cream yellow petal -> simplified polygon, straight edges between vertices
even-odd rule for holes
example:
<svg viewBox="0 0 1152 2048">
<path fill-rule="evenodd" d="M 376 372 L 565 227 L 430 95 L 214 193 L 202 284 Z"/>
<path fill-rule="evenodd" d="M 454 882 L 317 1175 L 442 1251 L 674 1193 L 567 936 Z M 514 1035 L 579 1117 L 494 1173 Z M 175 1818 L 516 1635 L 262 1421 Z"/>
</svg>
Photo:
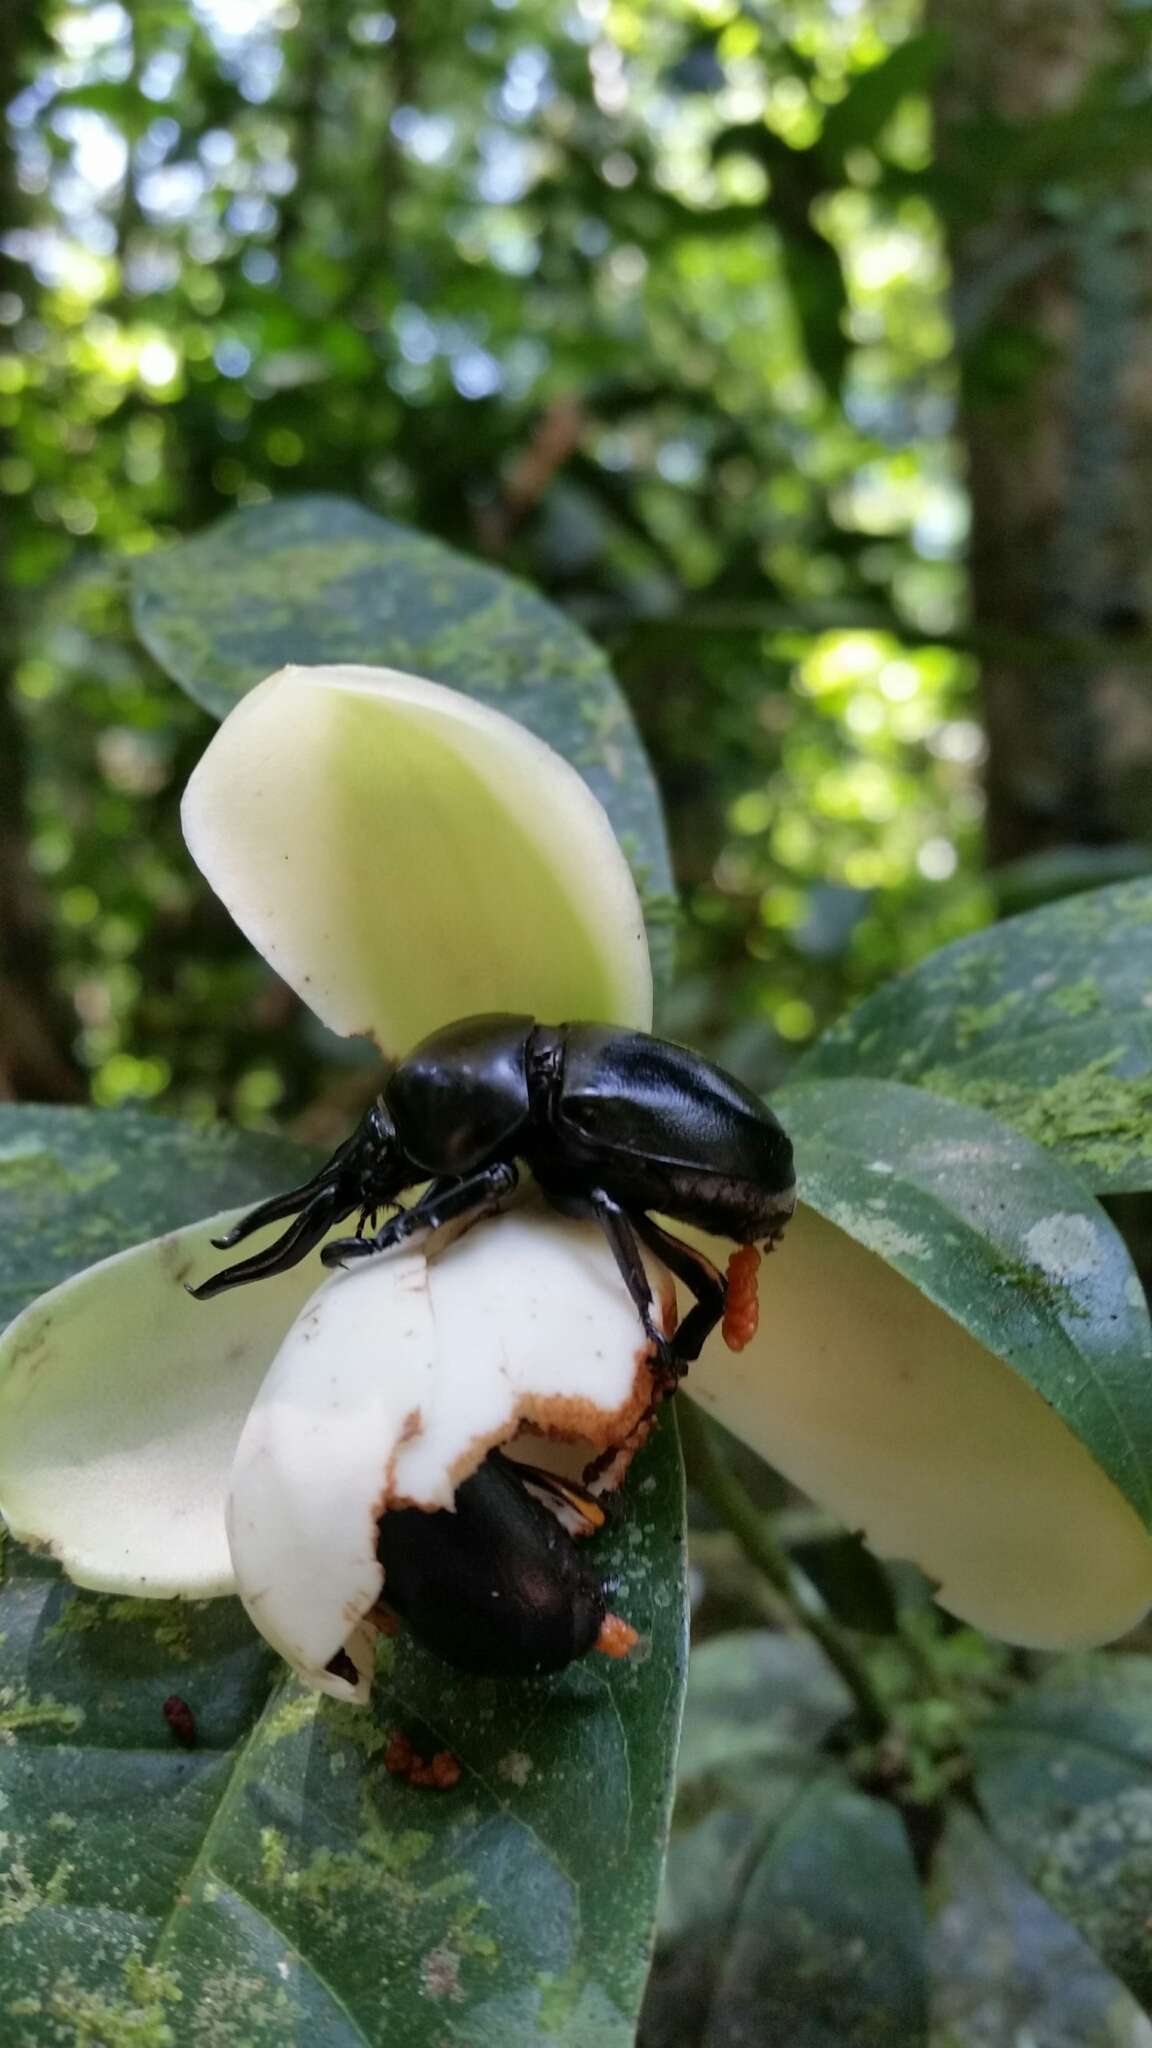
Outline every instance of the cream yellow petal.
<svg viewBox="0 0 1152 2048">
<path fill-rule="evenodd" d="M 762 1272 L 760 1333 L 746 1352 L 734 1356 L 715 1338 L 686 1383 L 694 1399 L 885 1557 L 915 1561 L 938 1586 L 942 1606 L 1010 1643 L 1062 1650 L 1108 1640 L 1132 1627 L 1152 1603 L 1152 1539 L 1136 1513 L 1078 1439 L 1027 1383 L 893 1268 L 803 1204 Z"/>
<path fill-rule="evenodd" d="M 242 1212 L 229 1212 L 127 1250 L 79 1274 L 34 1302 L 0 1337 L 0 1510 L 16 1538 L 51 1552 L 75 1583 L 98 1590 L 149 1597 L 202 1597 L 230 1593 L 234 1585 L 223 1515 L 228 1476 L 245 1415 L 288 1328 L 316 1283 L 312 1261 L 260 1285 L 240 1288 L 209 1303 L 193 1302 L 182 1283 L 209 1274 L 221 1261 L 209 1242 Z"/>
<path fill-rule="evenodd" d="M 607 816 L 573 767 L 517 723 L 455 691 L 387 669 L 344 666 L 284 669 L 248 694 L 222 724 L 189 782 L 182 812 L 191 855 L 247 936 L 286 981 L 337 1033 L 368 1033 L 392 1056 L 453 1018 L 489 1011 L 523 1012 L 548 1021 L 588 1017 L 647 1029 L 651 1019 L 650 971 L 639 898 Z"/>
</svg>

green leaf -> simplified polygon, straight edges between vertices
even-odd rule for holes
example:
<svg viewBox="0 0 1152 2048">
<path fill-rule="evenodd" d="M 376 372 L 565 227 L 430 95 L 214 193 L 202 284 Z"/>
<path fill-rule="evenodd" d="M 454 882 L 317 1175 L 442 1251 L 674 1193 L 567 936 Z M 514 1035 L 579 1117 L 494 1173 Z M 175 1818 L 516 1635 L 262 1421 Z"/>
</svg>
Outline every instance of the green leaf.
<svg viewBox="0 0 1152 2048">
<path fill-rule="evenodd" d="M 936 30 L 910 36 L 879 62 L 854 77 L 844 97 L 830 109 L 825 119 L 819 145 L 820 153 L 832 164 L 842 168 L 844 157 L 851 149 L 873 147 L 900 104 L 910 95 L 924 93 L 932 83 L 947 47 L 947 37 Z"/>
<path fill-rule="evenodd" d="M 1120 1234 L 1077 1177 L 1028 1139 L 987 1114 L 892 1082 L 842 1080 L 800 1083 L 782 1093 L 778 1108 L 796 1144 L 804 1201 L 899 1272 L 1036 1390 L 1092 1454 L 1145 1522 L 1152 1523 L 1152 1327 L 1142 1289 Z"/>
<path fill-rule="evenodd" d="M 131 1246 L 227 1208 L 255 1202 L 273 1190 L 294 1184 L 313 1169 L 315 1157 L 304 1148 L 281 1139 L 217 1126 L 199 1129 L 135 1110 L 107 1111 L 0 1104 L 0 1328 L 34 1299 L 82 1269 Z"/>
<path fill-rule="evenodd" d="M 1083 892 L 1148 876 L 1152 862 L 1149 847 L 1133 842 L 1121 842 L 1103 846 L 1057 845 L 998 866 L 988 877 L 1002 918 L 1027 913 Z"/>
<path fill-rule="evenodd" d="M 285 1681 L 234 1603 L 138 1603 L 73 1592 L 36 1561 L 18 1557 L 0 1596 L 0 1779 L 8 1853 L 0 1887 L 0 2034 L 19 2020 L 19 2048 L 57 2048 L 62 2038 L 148 2045 L 235 2038 L 249 2048 L 300 2040 L 311 2048 L 436 2047 L 445 2042 L 626 2046 L 643 1987 L 663 1849 L 684 1654 L 682 1560 L 674 1535 L 681 1485 L 674 1431 L 667 1425 L 637 1465 L 637 1513 L 601 1551 L 621 1581 L 617 1602 L 651 1640 L 646 1661 L 620 1666 L 587 1660 L 559 1678 L 513 1686 L 455 1676 L 404 1638 L 389 1645 L 373 1712 L 336 1706 Z M 448 1792 L 417 1789 L 387 1772 L 384 1754 L 398 1730 L 426 1757 L 447 1748 L 463 1765 L 460 1785 Z M 199 1737 L 191 1751 L 175 1742 L 162 1708 L 174 1694 L 192 1709 Z"/>
<path fill-rule="evenodd" d="M 759 1631 L 714 1638 L 695 1653 L 689 1686 L 674 1827 L 662 1911 L 662 1935 L 640 2035 L 645 2048 L 726 2048 L 738 2041 L 788 2042 L 790 2048 L 868 2048 L 897 2041 L 909 2048 L 926 2038 L 924 1913 L 910 1851 L 897 1813 L 855 1792 L 816 1747 L 849 1707 L 844 1690 L 811 1643 Z"/>
<path fill-rule="evenodd" d="M 1145 877 L 1072 897 L 959 941 L 882 988 L 831 1029 L 804 1058 L 803 1079 L 870 1074 L 916 1083 L 941 1095 L 987 1109 L 1069 1160 L 1099 1193 L 1152 1189 L 1152 879 Z"/>
<path fill-rule="evenodd" d="M 643 1453 L 628 1486 L 629 1511 L 598 1544 L 598 1563 L 620 1581 L 614 1604 L 646 1638 L 647 1655 L 619 1666 L 594 1657 L 555 1679 L 515 1686 L 458 1677 L 401 1637 L 386 1646 L 374 1713 L 337 1707 L 289 1683 L 234 1603 L 142 1603 L 75 1592 L 44 1562 L 15 1552 L 0 1592 L 0 1803 L 7 1846 L 0 1886 L 0 2036 L 30 2048 L 80 2040 L 121 2048 L 172 2048 L 181 2041 L 308 2042 L 309 2048 L 440 2047 L 441 2042 L 629 2043 L 646 1969 L 667 1821 L 685 1655 L 682 1478 L 670 1421 Z M 8 1253 L 5 1305 L 13 1309 L 82 1265 L 203 1212 L 269 1193 L 300 1167 L 299 1149 L 247 1135 L 194 1132 L 141 1114 L 0 1109 L 0 1188 Z M 421 1791 L 387 1773 L 383 1755 L 398 1729 L 425 1755 L 449 1748 L 464 1767 L 455 1791 Z M 199 1733 L 196 1748 L 180 1748 L 162 1711 L 172 1695 L 188 1703 Z"/>
<path fill-rule="evenodd" d="M 602 652 L 568 619 L 524 583 L 338 497 L 307 496 L 240 510 L 195 539 L 137 560 L 132 566 L 134 619 L 140 638 L 162 669 L 219 719 L 256 683 L 286 664 L 359 663 L 388 666 L 452 686 L 508 714 L 549 743 L 578 769 L 603 804 L 636 871 L 648 903 L 665 913 L 672 884 L 658 794 L 629 710 Z"/>
<path fill-rule="evenodd" d="M 958 1805 L 948 1815 L 944 1833 L 932 1861 L 929 1954 L 933 1980 L 933 2048 L 989 2048 L 992 2043 L 1027 2043 L 1029 2048 L 1152 2048 L 1152 2025 L 1114 1975 L 1104 1967 L 1081 1936 L 1036 1893 L 970 1812 Z"/>
<path fill-rule="evenodd" d="M 891 2048 L 916 2048 L 928 2035 L 924 1912 L 910 1847 L 896 1810 L 859 1794 L 829 1775 L 816 1780 L 789 1808 L 763 1848 L 744 1889 L 701 2048 L 724 2048 L 734 2040 L 777 2040 L 799 2048 Z"/>
<path fill-rule="evenodd" d="M 812 1640 L 767 1630 L 732 1631 L 705 1641 L 694 1650 L 689 1675 L 677 1776 L 678 1814 L 683 1818 L 684 1804 L 695 1805 L 707 1787 L 717 1782 L 728 1790 L 747 1791 L 746 1771 L 809 1750 L 853 1709 L 843 1683 Z"/>
<path fill-rule="evenodd" d="M 793 1543 L 790 1547 L 793 1559 L 816 1588 L 832 1615 L 849 1627 L 868 1634 L 890 1635 L 896 1632 L 898 1621 L 893 1581 L 884 1567 L 866 1546 L 858 1533 L 843 1531 Z"/>
<path fill-rule="evenodd" d="M 1081 1934 L 1145 2005 L 1152 1999 L 1152 1741 L 1152 1658 L 1122 1655 L 1061 1664 L 978 1733 L 975 1744 L 976 1787 L 990 1827 L 1036 1888 Z"/>
<path fill-rule="evenodd" d="M 128 139 L 137 140 L 144 132 L 152 115 L 152 103 L 133 81 L 123 80 L 95 81 L 58 92 L 52 98 L 53 113 L 68 109 L 80 109 L 98 114 L 115 123 Z"/>
</svg>

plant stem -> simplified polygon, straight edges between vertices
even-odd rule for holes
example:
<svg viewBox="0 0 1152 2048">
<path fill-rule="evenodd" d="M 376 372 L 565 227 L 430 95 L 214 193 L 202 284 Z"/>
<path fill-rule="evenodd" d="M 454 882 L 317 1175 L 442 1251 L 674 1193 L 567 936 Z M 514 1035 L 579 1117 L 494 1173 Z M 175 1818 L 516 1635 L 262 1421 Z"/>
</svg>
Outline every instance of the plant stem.
<svg viewBox="0 0 1152 2048">
<path fill-rule="evenodd" d="M 690 1401 L 677 1402 L 677 1417 L 688 1477 L 723 1522 L 731 1529 L 749 1559 L 786 1603 L 810 1635 L 817 1641 L 845 1683 L 855 1702 L 863 1732 L 872 1737 L 886 1732 L 889 1718 L 873 1679 L 850 1636 L 829 1615 L 815 1586 L 788 1556 L 719 1451 L 710 1423 Z"/>
</svg>

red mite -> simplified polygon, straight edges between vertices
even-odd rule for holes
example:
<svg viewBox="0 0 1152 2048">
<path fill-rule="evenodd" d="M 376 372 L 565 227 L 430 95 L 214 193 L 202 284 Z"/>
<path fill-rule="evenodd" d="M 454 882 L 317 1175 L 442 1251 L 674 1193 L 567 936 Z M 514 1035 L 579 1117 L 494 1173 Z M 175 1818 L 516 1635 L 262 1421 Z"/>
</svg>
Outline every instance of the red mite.
<svg viewBox="0 0 1152 2048">
<path fill-rule="evenodd" d="M 751 1341 L 758 1327 L 759 1311 L 757 1288 L 761 1255 L 754 1245 L 737 1247 L 730 1257 L 727 1270 L 728 1291 L 722 1326 L 723 1339 L 730 1350 L 738 1353 Z"/>
<path fill-rule="evenodd" d="M 448 1751 L 437 1752 L 428 1762 L 421 1758 L 405 1735 L 397 1731 L 390 1739 L 384 1757 L 385 1768 L 392 1775 L 404 1778 L 411 1785 L 418 1788 L 442 1790 L 452 1789 L 460 1780 L 461 1768 L 459 1761 Z"/>
<path fill-rule="evenodd" d="M 181 1698 L 173 1694 L 164 1701 L 162 1709 L 164 1718 L 175 1740 L 186 1748 L 194 1747 L 197 1739 L 196 1723 L 191 1707 Z"/>
</svg>

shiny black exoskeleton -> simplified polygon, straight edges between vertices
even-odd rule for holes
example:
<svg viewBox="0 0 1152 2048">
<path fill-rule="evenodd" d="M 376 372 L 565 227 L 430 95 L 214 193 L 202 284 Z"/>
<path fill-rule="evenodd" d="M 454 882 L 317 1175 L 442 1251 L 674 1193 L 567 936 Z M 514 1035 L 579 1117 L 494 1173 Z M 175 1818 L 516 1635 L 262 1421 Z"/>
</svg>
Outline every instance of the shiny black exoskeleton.
<svg viewBox="0 0 1152 2048">
<path fill-rule="evenodd" d="M 295 1215 L 293 1225 L 271 1247 L 222 1271 L 192 1290 L 200 1298 L 285 1270 L 307 1254 L 344 1218 L 359 1210 L 361 1234 L 325 1245 L 323 1263 L 336 1266 L 389 1249 L 418 1232 L 495 1209 L 516 1185 L 521 1160 L 557 1210 L 599 1220 L 655 1351 L 672 1374 L 694 1359 L 724 1310 L 725 1281 L 710 1261 L 653 1221 L 650 1210 L 742 1243 L 775 1240 L 794 1209 L 795 1185 L 791 1142 L 770 1110 L 740 1083 L 695 1053 L 648 1035 L 597 1024 L 538 1025 L 530 1017 L 489 1014 L 458 1021 L 424 1039 L 399 1065 L 353 1135 L 310 1181 L 253 1209 L 218 1245 L 229 1248 L 268 1222 Z M 670 1345 L 654 1328 L 653 1306 L 638 1240 L 647 1245 L 692 1291 L 696 1300 Z M 370 1237 L 361 1233 L 379 1210 L 396 1207 L 404 1190 L 427 1180 L 423 1194 Z"/>
<path fill-rule="evenodd" d="M 580 1557 L 577 1544 L 544 1501 L 551 1495 L 575 1509 L 589 1532 L 603 1520 L 590 1496 L 531 1468 L 527 1470 L 496 1451 L 457 1489 L 453 1512 L 407 1509 L 385 1513 L 378 1526 L 377 1556 L 384 1569 L 383 1598 L 425 1646 L 454 1667 L 487 1676 L 523 1677 L 559 1671 L 594 1647 L 606 1616 L 606 1588 Z"/>
</svg>

